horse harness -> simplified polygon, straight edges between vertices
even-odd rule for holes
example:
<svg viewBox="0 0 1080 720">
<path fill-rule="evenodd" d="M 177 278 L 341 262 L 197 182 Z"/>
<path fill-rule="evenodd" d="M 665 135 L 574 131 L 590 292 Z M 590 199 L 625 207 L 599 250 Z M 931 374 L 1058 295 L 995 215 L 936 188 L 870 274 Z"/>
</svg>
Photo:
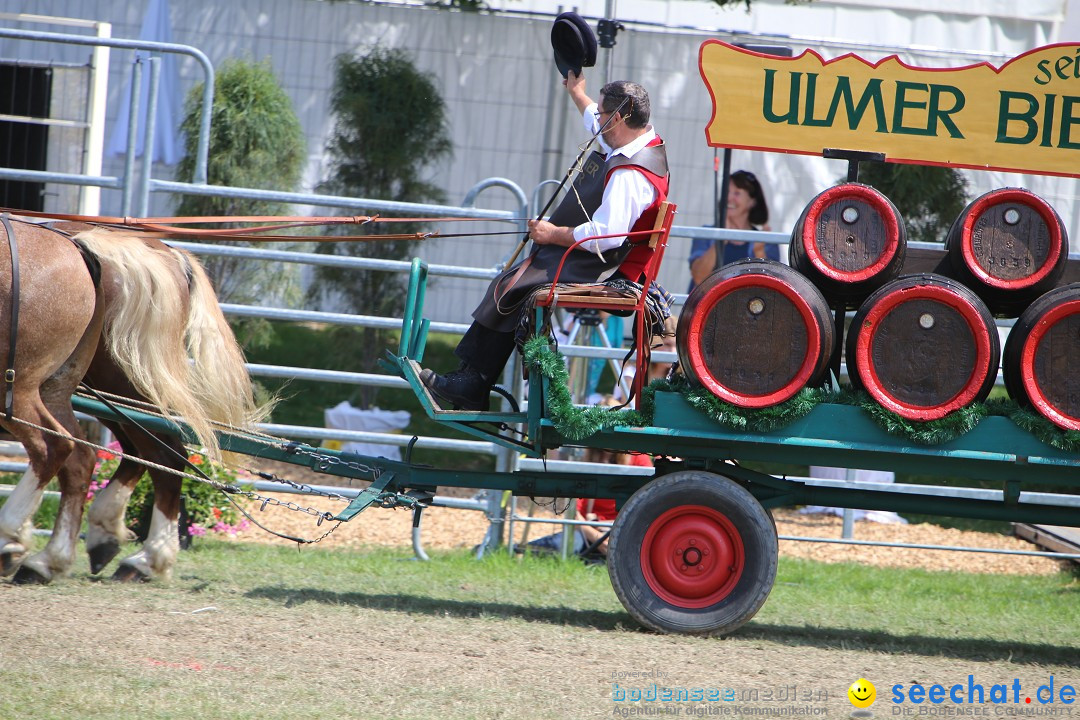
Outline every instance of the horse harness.
<svg viewBox="0 0 1080 720">
<path fill-rule="evenodd" d="M 4 375 L 4 419 L 10 421 L 13 416 L 13 394 L 15 379 L 15 362 L 17 342 L 17 335 L 20 301 L 20 276 L 17 241 L 9 212 L 5 212 L 0 215 L 0 220 L 7 236 L 12 269 L 10 322 L 9 340 Z M 91 276 L 95 288 L 99 286 L 101 269 L 99 261 L 90 253 L 88 248 L 77 240 L 73 236 L 47 224 L 26 223 L 45 228 L 70 240 L 76 245 L 83 257 Z"/>
</svg>

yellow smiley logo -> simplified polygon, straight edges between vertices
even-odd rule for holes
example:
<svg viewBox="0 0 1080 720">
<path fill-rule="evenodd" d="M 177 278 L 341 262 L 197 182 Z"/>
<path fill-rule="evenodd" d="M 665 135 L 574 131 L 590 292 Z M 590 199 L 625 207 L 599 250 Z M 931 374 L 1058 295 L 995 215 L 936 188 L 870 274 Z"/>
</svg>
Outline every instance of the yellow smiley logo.
<svg viewBox="0 0 1080 720">
<path fill-rule="evenodd" d="M 872 705 L 876 699 L 876 688 L 872 683 L 863 678 L 860 678 L 848 688 L 848 697 L 851 704 L 857 708 L 864 709 Z"/>
</svg>

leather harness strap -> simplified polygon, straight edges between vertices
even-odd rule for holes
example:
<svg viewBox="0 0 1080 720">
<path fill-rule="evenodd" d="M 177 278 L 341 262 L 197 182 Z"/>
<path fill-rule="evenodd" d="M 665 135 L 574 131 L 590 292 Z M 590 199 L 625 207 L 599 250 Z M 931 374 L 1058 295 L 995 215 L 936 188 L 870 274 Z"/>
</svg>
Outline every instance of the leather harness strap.
<svg viewBox="0 0 1080 720">
<path fill-rule="evenodd" d="M 460 222 L 490 222 L 492 218 L 452 217 L 434 217 L 412 218 L 369 216 L 333 216 L 323 217 L 301 216 L 219 216 L 138 218 L 127 216 L 97 216 L 30 211 L 0 207 L 0 211 L 20 216 L 119 226 L 181 235 L 206 236 L 220 236 L 250 240 L 287 240 L 291 238 L 278 236 L 253 236 L 254 233 L 298 227 L 352 224 L 363 225 L 371 223 Z M 271 223 L 258 226 L 241 228 L 179 228 L 172 225 L 207 223 L 244 223 L 248 222 Z M 339 237 L 334 239 L 365 239 L 369 238 L 398 239 L 422 238 L 430 233 L 396 235 Z M 304 237 L 306 241 L 320 238 Z M 507 220 L 521 220 L 518 218 L 507 218 Z"/>
<path fill-rule="evenodd" d="M 19 266 L 17 240 L 8 213 L 4 212 L 0 217 L 8 239 L 12 267 L 11 278 L 11 304 L 9 338 L 7 360 L 4 376 L 5 393 L 4 410 L 4 416 L 6 420 L 11 420 L 13 416 L 13 393 L 15 378 L 15 363 L 20 297 Z"/>
</svg>

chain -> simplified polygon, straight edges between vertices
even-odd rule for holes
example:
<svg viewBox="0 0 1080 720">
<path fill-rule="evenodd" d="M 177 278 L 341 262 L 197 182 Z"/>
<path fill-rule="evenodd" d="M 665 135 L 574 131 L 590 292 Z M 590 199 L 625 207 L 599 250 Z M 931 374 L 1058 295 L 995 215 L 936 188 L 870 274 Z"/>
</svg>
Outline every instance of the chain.
<svg viewBox="0 0 1080 720">
<path fill-rule="evenodd" d="M 312 468 L 319 472 L 325 472 L 334 466 L 350 469 L 362 473 L 371 475 L 372 480 L 377 480 L 383 471 L 379 468 L 356 461 L 347 461 L 335 456 L 327 456 L 313 450 L 307 450 L 294 443 L 289 442 L 284 445 L 285 451 L 292 454 L 311 457 L 316 461 Z"/>
<path fill-rule="evenodd" d="M 558 507 L 558 498 L 553 498 L 548 502 L 542 502 L 534 496 L 530 496 L 529 498 L 533 503 L 535 505 L 542 508 L 550 508 L 555 515 L 559 516 L 563 515 L 573 502 L 573 499 L 567 499 L 566 503 L 560 510 Z"/>
</svg>

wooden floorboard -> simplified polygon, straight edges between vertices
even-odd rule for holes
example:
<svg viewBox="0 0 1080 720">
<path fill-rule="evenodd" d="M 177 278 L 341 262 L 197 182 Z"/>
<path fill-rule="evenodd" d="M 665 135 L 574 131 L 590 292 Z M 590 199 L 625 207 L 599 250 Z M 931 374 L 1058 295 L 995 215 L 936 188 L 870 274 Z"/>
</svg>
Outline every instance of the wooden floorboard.
<svg viewBox="0 0 1080 720">
<path fill-rule="evenodd" d="M 1055 552 L 1068 553 L 1080 553 L 1080 528 L 1058 526 L 1015 523 L 1013 527 L 1016 535 L 1029 541 L 1043 549 Z"/>
</svg>

